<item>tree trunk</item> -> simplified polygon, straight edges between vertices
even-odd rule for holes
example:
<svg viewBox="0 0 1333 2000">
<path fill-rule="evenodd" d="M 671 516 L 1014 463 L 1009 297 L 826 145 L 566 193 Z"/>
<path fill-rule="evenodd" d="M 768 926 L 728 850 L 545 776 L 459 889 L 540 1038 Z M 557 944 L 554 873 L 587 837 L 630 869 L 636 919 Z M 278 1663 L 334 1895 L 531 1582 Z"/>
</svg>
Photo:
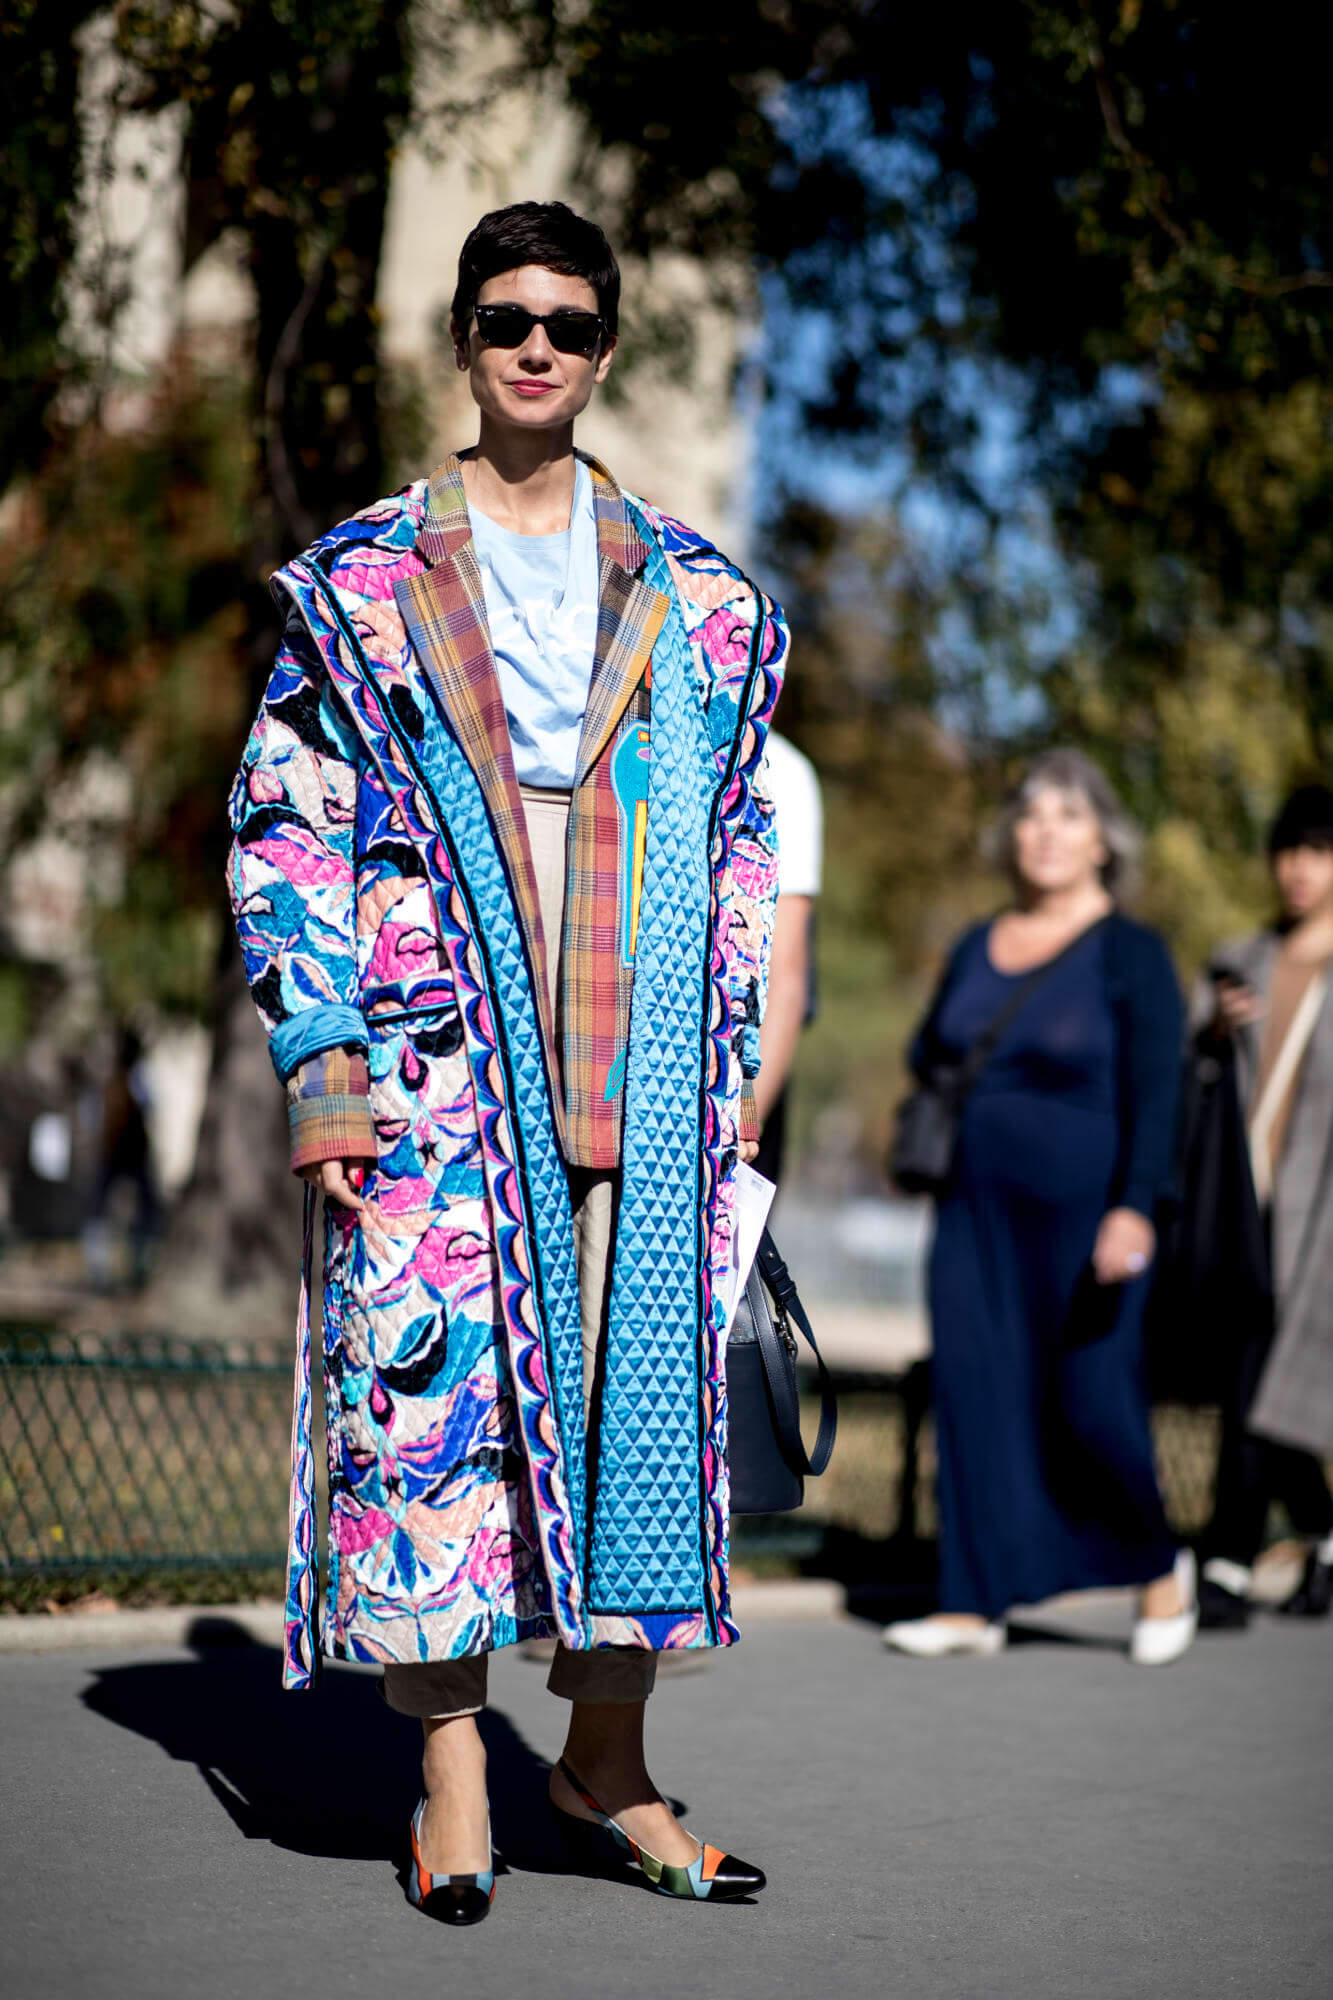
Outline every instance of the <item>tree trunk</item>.
<svg viewBox="0 0 1333 2000">
<path fill-rule="evenodd" d="M 262 1028 L 244 978 L 240 952 L 229 930 L 218 983 L 214 1047 L 194 1173 L 177 1206 L 153 1281 L 143 1301 L 145 1319 L 189 1336 L 252 1340 L 282 1338 L 294 1323 L 300 1243 L 301 1184 L 289 1168 L 284 1094 L 276 1083 Z"/>
<path fill-rule="evenodd" d="M 402 29 L 406 0 L 343 12 L 344 40 L 331 39 L 331 12 L 307 1 L 280 24 L 268 6 L 248 5 L 217 38 L 208 100 L 195 111 L 188 152 L 191 176 L 189 238 L 195 255 L 224 227 L 245 229 L 257 305 L 253 363 L 255 430 L 259 443 L 249 574 L 260 580 L 324 529 L 379 497 L 382 466 L 378 421 L 378 335 L 375 300 L 393 145 L 411 89 Z M 266 1335 L 291 1327 L 299 1249 L 300 1185 L 289 1171 L 285 1113 L 227 915 L 216 1007 L 216 1039 L 194 1175 L 176 1210 L 144 1311 L 155 1322 L 199 1334 Z M 266 592 L 254 590 L 243 644 L 257 708 L 279 639 L 277 617 Z M 235 155 L 237 89 L 244 84 L 252 166 L 243 189 L 230 184 L 218 163 Z M 303 73 L 313 52 L 319 60 L 318 88 L 308 94 L 271 91 L 272 82 Z"/>
</svg>

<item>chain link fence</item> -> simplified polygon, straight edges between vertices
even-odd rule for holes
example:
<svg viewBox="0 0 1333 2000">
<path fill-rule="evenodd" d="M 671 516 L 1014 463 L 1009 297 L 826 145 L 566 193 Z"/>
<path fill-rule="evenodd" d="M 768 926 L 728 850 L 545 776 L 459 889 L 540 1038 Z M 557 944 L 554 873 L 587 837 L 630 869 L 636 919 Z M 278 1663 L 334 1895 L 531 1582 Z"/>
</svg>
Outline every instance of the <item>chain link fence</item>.
<svg viewBox="0 0 1333 2000">
<path fill-rule="evenodd" d="M 934 1427 L 929 1407 L 929 1367 L 920 1365 L 894 1384 L 866 1375 L 841 1380 L 838 1442 L 827 1474 L 808 1484 L 803 1519 L 852 1531 L 876 1541 L 902 1535 L 932 1540 L 937 1532 Z M 1152 1412 L 1158 1474 L 1170 1524 L 1183 1538 L 1197 1535 L 1209 1518 L 1220 1430 L 1216 1411 L 1167 1405 Z M 807 1437 L 813 1436 L 818 1420 L 818 1400 L 803 1397 L 802 1415 Z"/>
<path fill-rule="evenodd" d="M 274 1355 L 233 1357 L 216 1344 L 163 1337 L 82 1338 L 43 1327 L 0 1328 L 0 1576 L 58 1575 L 91 1570 L 141 1571 L 262 1568 L 280 1564 L 284 1557 L 291 1387 L 291 1365 Z"/>
<path fill-rule="evenodd" d="M 0 1328 L 0 1581 L 95 1572 L 196 1572 L 275 1570 L 284 1558 L 290 1421 L 291 1365 L 280 1353 L 231 1353 L 214 1343 L 150 1337 L 82 1338 L 41 1327 Z M 737 1561 L 781 1560 L 817 1570 L 824 1545 L 853 1536 L 867 1550 L 892 1540 L 929 1541 L 935 1533 L 934 1452 L 926 1366 L 916 1366 L 897 1379 L 843 1374 L 839 1442 L 828 1474 L 808 1485 L 806 1506 L 799 1516 L 737 1522 Z M 1218 1427 L 1213 1412 L 1168 1408 L 1154 1413 L 1159 1465 L 1172 1523 L 1184 1534 L 1196 1533 L 1208 1516 Z M 812 1404 L 804 1413 L 811 1432 L 818 1415 Z"/>
</svg>

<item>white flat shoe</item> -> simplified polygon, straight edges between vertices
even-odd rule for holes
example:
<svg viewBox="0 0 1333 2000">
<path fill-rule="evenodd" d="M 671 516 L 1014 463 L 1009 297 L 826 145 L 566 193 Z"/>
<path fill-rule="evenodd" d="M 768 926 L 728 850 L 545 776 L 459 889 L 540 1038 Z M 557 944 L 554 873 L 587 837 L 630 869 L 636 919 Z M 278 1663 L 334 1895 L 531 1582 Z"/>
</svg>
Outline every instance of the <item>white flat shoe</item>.
<svg viewBox="0 0 1333 2000">
<path fill-rule="evenodd" d="M 1183 1548 L 1176 1554 L 1174 1573 L 1184 1606 L 1180 1613 L 1169 1617 L 1138 1618 L 1133 1627 L 1129 1655 L 1133 1663 L 1148 1666 L 1171 1664 L 1183 1656 L 1195 1639 L 1198 1626 L 1197 1570 L 1193 1551 Z"/>
<path fill-rule="evenodd" d="M 1004 1624 L 958 1625 L 946 1619 L 932 1616 L 914 1620 L 891 1623 L 883 1630 L 882 1639 L 886 1647 L 914 1657 L 933 1659 L 954 1655 L 963 1656 L 994 1657 L 1004 1648 L 1006 1636 Z"/>
</svg>

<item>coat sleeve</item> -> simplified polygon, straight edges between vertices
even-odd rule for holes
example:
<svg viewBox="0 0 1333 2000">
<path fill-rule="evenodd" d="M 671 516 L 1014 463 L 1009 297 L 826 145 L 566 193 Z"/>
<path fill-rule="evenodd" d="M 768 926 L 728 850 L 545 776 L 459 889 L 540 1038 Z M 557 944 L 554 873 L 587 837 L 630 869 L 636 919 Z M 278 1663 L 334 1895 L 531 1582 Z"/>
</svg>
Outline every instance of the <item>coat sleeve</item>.
<svg viewBox="0 0 1333 2000">
<path fill-rule="evenodd" d="M 1116 1205 L 1130 1208 L 1150 1219 L 1175 1190 L 1177 1119 L 1186 1027 L 1185 1012 L 1175 972 L 1164 943 L 1156 934 L 1137 925 L 1124 924 L 1119 942 L 1116 981 L 1120 989 L 1122 1142 Z"/>
<path fill-rule="evenodd" d="M 321 668 L 313 641 L 292 615 L 230 796 L 229 816 L 233 837 L 227 864 L 228 888 L 248 982 L 263 1024 L 277 1077 L 286 1086 L 294 1172 L 330 1158 L 375 1158 L 375 1135 L 369 1107 L 366 1028 L 357 1003 L 354 847 L 358 760 L 357 740 Z"/>
<path fill-rule="evenodd" d="M 733 1047 L 738 1050 L 743 1081 L 737 1137 L 743 1142 L 757 1142 L 761 1135 L 752 1086 L 761 1066 L 760 1029 L 766 1010 L 770 959 L 779 888 L 779 838 L 766 747 L 761 747 L 744 794 L 731 854 L 732 894 L 742 942 L 732 959 L 731 1003 Z M 750 650 L 760 669 L 747 728 L 762 730 L 764 745 L 784 679 L 791 639 L 781 606 L 756 587 Z"/>
</svg>

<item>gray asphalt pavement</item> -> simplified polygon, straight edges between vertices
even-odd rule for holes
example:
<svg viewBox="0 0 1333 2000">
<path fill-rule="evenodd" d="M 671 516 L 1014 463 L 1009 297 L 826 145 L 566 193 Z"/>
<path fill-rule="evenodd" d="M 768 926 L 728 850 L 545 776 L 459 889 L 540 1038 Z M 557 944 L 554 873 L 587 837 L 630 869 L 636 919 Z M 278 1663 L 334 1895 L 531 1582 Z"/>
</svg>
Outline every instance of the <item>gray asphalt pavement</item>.
<svg viewBox="0 0 1333 2000">
<path fill-rule="evenodd" d="M 898 1995 L 955 2000 L 1326 1995 L 1333 1963 L 1333 1628 L 1265 1619 L 1247 1637 L 1216 1636 L 1168 1671 L 1133 1670 L 1124 1659 L 1125 1608 L 1107 1604 L 1054 1627 L 1035 1626 L 998 1661 L 926 1665 L 885 1656 L 873 1625 L 765 1624 L 707 1671 L 666 1681 L 653 1701 L 652 1761 L 699 1833 L 764 1865 L 771 1885 L 754 1906 L 681 1906 L 638 1889 L 568 1876 L 544 1806 L 545 1762 L 559 1745 L 564 1708 L 545 1693 L 543 1671 L 508 1653 L 493 1663 L 489 1733 L 496 1838 L 510 1860 L 489 1922 L 470 1932 L 443 1931 L 407 1906 L 397 1879 L 415 1787 L 413 1731 L 381 1706 L 369 1675 L 333 1668 L 314 1697 L 283 1696 L 273 1649 L 228 1639 L 224 1612 L 191 1650 L 1 1658 L 0 1992 L 14 2000 L 121 2000 L 459 1995 L 728 2000 Z"/>
</svg>

